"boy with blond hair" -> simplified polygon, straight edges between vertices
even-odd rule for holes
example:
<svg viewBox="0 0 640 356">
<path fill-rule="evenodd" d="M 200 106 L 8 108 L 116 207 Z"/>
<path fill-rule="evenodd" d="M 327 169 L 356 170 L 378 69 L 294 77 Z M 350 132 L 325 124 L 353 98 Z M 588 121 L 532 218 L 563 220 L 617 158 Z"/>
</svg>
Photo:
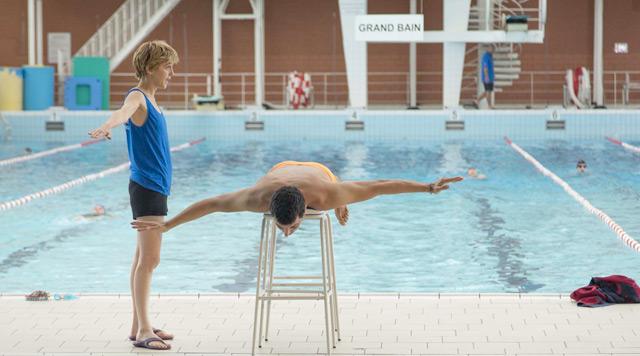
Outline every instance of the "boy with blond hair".
<svg viewBox="0 0 640 356">
<path fill-rule="evenodd" d="M 131 175 L 129 183 L 130 202 L 134 219 L 144 221 L 163 222 L 167 212 L 167 198 L 170 192 L 172 169 L 168 136 L 165 118 L 157 105 L 155 94 L 158 89 L 166 89 L 168 82 L 174 74 L 173 67 L 179 60 L 177 52 L 165 42 L 158 40 L 142 43 L 135 52 L 133 58 L 134 73 L 139 82 L 137 86 L 129 90 L 121 108 L 117 110 L 98 128 L 88 134 L 93 138 L 111 138 L 111 129 L 121 125 L 125 125 Z M 158 230 L 137 232 L 137 245 L 131 269 L 130 282 L 133 304 L 133 321 L 129 338 L 134 342 L 134 346 L 156 350 L 168 350 L 172 347 L 163 340 L 170 340 L 174 337 L 167 332 L 153 328 L 149 319 L 148 310 L 152 273 L 159 263 L 162 237 L 162 233 Z"/>
</svg>

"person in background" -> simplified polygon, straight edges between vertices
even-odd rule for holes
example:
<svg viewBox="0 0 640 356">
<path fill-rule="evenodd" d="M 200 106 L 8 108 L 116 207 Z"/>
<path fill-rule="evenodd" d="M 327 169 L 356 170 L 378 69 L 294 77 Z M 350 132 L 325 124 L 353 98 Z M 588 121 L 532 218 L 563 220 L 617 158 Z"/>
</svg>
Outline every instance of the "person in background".
<svg viewBox="0 0 640 356">
<path fill-rule="evenodd" d="M 487 178 L 486 175 L 483 174 L 479 172 L 477 172 L 479 171 L 475 168 L 472 167 L 468 169 L 467 174 L 470 178 L 482 180 Z"/>
<path fill-rule="evenodd" d="M 579 172 L 577 173 L 581 173 L 581 174 L 586 172 L 587 166 L 586 162 L 583 160 L 581 159 L 577 162 L 576 169 Z"/>
<path fill-rule="evenodd" d="M 490 109 L 493 109 L 493 104 L 490 96 L 494 89 L 494 76 L 493 47 L 489 45 L 482 57 L 481 62 L 482 67 L 481 74 L 483 84 L 484 88 L 484 92 L 474 101 L 475 106 L 479 108 L 479 104 L 482 99 L 486 99 Z"/>
<path fill-rule="evenodd" d="M 83 214 L 82 216 L 85 218 L 94 218 L 106 215 L 106 211 L 103 205 L 99 204 L 96 204 L 94 207 L 94 211 L 91 213 Z"/>
</svg>

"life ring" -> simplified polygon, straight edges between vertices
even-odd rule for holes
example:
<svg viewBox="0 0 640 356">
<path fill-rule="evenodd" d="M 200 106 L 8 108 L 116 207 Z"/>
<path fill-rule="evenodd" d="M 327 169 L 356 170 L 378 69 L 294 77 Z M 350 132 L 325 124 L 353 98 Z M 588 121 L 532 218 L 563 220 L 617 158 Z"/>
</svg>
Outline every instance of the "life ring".
<svg viewBox="0 0 640 356">
<path fill-rule="evenodd" d="M 589 74 L 586 68 L 582 67 L 579 67 L 573 70 L 569 69 L 566 73 L 566 85 L 572 102 L 580 109 L 588 108 L 591 103 L 591 90 Z"/>
<path fill-rule="evenodd" d="M 289 103 L 294 109 L 298 109 L 301 106 L 306 108 L 310 106 L 311 102 L 311 95 L 312 91 L 311 78 L 309 74 L 295 71 L 288 74 L 289 81 L 287 86 Z"/>
</svg>

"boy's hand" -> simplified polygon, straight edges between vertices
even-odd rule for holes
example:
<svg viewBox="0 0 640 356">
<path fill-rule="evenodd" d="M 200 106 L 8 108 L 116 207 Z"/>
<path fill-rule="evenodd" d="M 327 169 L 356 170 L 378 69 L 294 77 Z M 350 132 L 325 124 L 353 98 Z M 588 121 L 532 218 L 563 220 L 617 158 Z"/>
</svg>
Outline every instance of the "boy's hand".
<svg viewBox="0 0 640 356">
<path fill-rule="evenodd" d="M 159 229 L 162 234 L 168 230 L 164 222 L 153 221 L 141 220 L 135 220 L 131 222 L 132 229 L 133 228 L 139 231 L 145 231 Z"/>
<path fill-rule="evenodd" d="M 111 130 L 103 127 L 101 127 L 89 132 L 90 137 L 94 138 L 95 139 L 104 138 L 111 139 Z"/>
</svg>

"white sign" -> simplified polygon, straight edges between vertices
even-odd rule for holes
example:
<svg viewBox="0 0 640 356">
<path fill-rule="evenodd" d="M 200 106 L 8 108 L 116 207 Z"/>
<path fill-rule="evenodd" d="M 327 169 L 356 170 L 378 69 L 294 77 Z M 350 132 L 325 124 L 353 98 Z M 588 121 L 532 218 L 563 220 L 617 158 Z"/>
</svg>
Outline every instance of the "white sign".
<svg viewBox="0 0 640 356">
<path fill-rule="evenodd" d="M 617 54 L 627 54 L 628 52 L 628 43 L 615 43 L 614 46 L 614 52 Z"/>
<path fill-rule="evenodd" d="M 424 30 L 424 17 L 421 13 L 416 15 L 364 15 L 356 16 L 355 27 L 355 37 L 356 41 L 389 42 L 414 42 L 423 40 Z"/>
<path fill-rule="evenodd" d="M 48 63 L 58 63 L 58 52 L 59 50 L 62 54 L 63 63 L 69 61 L 71 56 L 71 34 L 68 32 L 54 33 L 56 32 L 50 32 L 47 37 L 48 41 L 47 43 L 48 53 L 47 59 Z"/>
</svg>

